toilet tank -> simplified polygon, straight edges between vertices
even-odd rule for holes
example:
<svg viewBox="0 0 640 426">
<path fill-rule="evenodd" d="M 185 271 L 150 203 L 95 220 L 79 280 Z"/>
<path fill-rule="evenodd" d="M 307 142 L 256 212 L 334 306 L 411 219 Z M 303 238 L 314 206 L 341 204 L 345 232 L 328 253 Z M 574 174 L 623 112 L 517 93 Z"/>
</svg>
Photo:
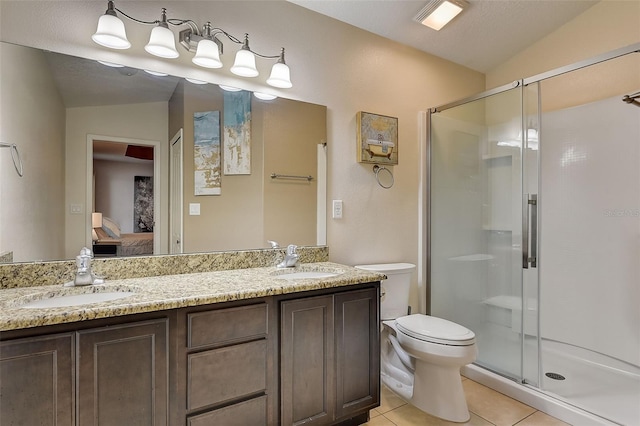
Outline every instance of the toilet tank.
<svg viewBox="0 0 640 426">
<path fill-rule="evenodd" d="M 388 320 L 397 318 L 408 314 L 409 297 L 411 278 L 415 265 L 408 263 L 391 263 L 387 264 L 355 265 L 355 267 L 360 269 L 382 273 L 386 275 L 387 279 L 381 281 L 381 320 Z"/>
</svg>

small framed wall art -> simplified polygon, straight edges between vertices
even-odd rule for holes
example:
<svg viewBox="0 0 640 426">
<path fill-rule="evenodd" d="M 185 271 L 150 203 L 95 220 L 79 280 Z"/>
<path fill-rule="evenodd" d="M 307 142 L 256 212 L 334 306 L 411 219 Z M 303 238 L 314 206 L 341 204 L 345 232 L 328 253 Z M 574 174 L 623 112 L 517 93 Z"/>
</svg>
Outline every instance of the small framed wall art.
<svg viewBox="0 0 640 426">
<path fill-rule="evenodd" d="M 365 112 L 357 112 L 357 162 L 375 164 L 394 165 L 398 164 L 398 118 Z"/>
</svg>

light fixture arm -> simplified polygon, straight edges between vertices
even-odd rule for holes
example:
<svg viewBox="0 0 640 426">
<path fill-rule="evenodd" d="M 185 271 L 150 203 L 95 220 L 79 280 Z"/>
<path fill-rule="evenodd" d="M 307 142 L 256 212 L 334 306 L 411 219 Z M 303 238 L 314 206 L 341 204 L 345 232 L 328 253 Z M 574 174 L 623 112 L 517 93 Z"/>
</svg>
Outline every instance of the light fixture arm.
<svg viewBox="0 0 640 426">
<path fill-rule="evenodd" d="M 120 19 L 116 19 L 119 14 L 134 22 L 145 25 L 153 25 L 164 29 L 156 28 L 152 30 L 150 41 L 144 49 L 151 54 L 164 58 L 175 58 L 179 56 L 175 48 L 174 39 L 166 30 L 171 26 L 185 26 L 189 27 L 178 32 L 178 41 L 188 51 L 197 53 L 192 62 L 200 66 L 211 68 L 219 68 L 223 65 L 218 56 L 223 53 L 223 43 L 218 36 L 223 35 L 232 42 L 242 46 L 236 57 L 236 61 L 240 55 L 252 64 L 248 65 L 244 64 L 231 67 L 232 73 L 246 77 L 254 77 L 259 74 L 255 66 L 255 60 L 251 54 L 266 59 L 276 59 L 277 62 L 272 70 L 272 75 L 266 82 L 275 87 L 290 88 L 291 84 L 288 67 L 284 59 L 284 47 L 278 55 L 265 55 L 252 50 L 249 46 L 248 33 L 242 40 L 229 33 L 221 28 L 213 27 L 209 21 L 200 29 L 194 20 L 188 19 L 168 18 L 166 9 L 162 7 L 160 20 L 147 21 L 135 18 L 116 7 L 113 0 L 108 0 L 108 6 L 104 16 L 99 21 L 98 31 L 92 36 L 95 42 L 107 47 L 117 49 L 125 49 L 131 46 L 126 37 L 125 29 Z M 217 55 L 210 41 L 214 42 L 218 50 Z M 197 48 L 202 40 L 209 40 L 202 44 L 201 49 Z M 279 72 L 274 74 L 275 68 Z"/>
</svg>

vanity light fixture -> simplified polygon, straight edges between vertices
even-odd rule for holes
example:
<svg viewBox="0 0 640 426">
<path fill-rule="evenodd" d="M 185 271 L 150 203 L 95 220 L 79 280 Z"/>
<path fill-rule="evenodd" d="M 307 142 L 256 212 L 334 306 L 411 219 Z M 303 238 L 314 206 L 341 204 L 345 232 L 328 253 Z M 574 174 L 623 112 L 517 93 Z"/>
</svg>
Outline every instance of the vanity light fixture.
<svg viewBox="0 0 640 426">
<path fill-rule="evenodd" d="M 124 24 L 117 13 L 139 24 L 154 25 L 149 41 L 145 48 L 148 53 L 163 58 L 177 58 L 179 54 L 175 44 L 175 37 L 169 26 L 188 26 L 177 34 L 179 42 L 188 51 L 196 53 L 191 62 L 199 66 L 213 69 L 222 67 L 220 56 L 223 52 L 223 44 L 219 37 L 224 36 L 233 43 L 242 45 L 236 54 L 235 61 L 230 70 L 234 74 L 244 77 L 255 77 L 259 75 L 255 61 L 256 56 L 266 59 L 274 59 L 278 61 L 273 65 L 267 84 L 280 88 L 291 88 L 290 70 L 284 60 L 284 47 L 278 55 L 264 55 L 250 49 L 248 33 L 241 40 L 220 28 L 212 27 L 210 22 L 206 22 L 200 31 L 198 26 L 193 20 L 185 19 L 168 18 L 166 9 L 162 8 L 159 20 L 151 21 L 145 21 L 132 17 L 116 7 L 113 0 L 109 0 L 106 12 L 99 19 L 97 31 L 92 37 L 93 41 L 103 46 L 114 49 L 128 49 L 131 45 L 127 38 Z"/>
<path fill-rule="evenodd" d="M 470 5 L 466 0 L 431 0 L 425 6 L 414 18 L 414 20 L 437 31 L 438 31 L 442 28 L 458 15 L 464 9 Z"/>
<path fill-rule="evenodd" d="M 204 85 L 208 84 L 206 81 L 195 79 L 187 77 L 185 77 L 185 81 L 186 80 L 191 83 L 194 84 L 200 85 Z"/>
<path fill-rule="evenodd" d="M 230 92 L 237 92 L 242 90 L 242 89 L 235 87 L 224 85 L 219 85 L 219 87 L 223 90 Z"/>
<path fill-rule="evenodd" d="M 97 62 L 103 65 L 110 67 L 116 68 L 120 68 L 124 67 L 124 65 L 118 64 L 116 63 L 99 60 Z"/>
<path fill-rule="evenodd" d="M 277 98 L 277 96 L 275 95 L 264 93 L 258 92 L 254 92 L 253 94 L 257 99 L 268 101 L 273 100 Z"/>
<path fill-rule="evenodd" d="M 149 74 L 154 76 L 161 77 L 165 77 L 169 75 L 166 73 L 150 70 L 145 69 L 144 71 Z"/>
</svg>

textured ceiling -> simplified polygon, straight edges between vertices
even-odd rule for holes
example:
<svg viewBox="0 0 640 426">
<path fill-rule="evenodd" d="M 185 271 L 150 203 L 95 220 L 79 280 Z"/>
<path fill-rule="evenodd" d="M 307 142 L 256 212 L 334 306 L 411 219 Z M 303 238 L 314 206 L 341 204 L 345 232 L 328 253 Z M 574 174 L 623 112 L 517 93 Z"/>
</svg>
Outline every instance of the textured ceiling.
<svg viewBox="0 0 640 426">
<path fill-rule="evenodd" d="M 484 73 L 488 72 L 594 5 L 598 1 L 577 0 L 469 0 L 470 6 L 440 31 L 433 30 L 414 21 L 413 17 L 427 4 L 427 0 L 418 1 L 402 0 L 288 0 L 293 3 L 387 38 Z"/>
<path fill-rule="evenodd" d="M 168 101 L 172 95 L 180 79 L 176 77 L 155 77 L 143 71 L 127 67 L 116 68 L 107 66 L 92 60 L 50 52 L 44 52 L 64 103 L 66 107 L 112 105 Z"/>
</svg>

